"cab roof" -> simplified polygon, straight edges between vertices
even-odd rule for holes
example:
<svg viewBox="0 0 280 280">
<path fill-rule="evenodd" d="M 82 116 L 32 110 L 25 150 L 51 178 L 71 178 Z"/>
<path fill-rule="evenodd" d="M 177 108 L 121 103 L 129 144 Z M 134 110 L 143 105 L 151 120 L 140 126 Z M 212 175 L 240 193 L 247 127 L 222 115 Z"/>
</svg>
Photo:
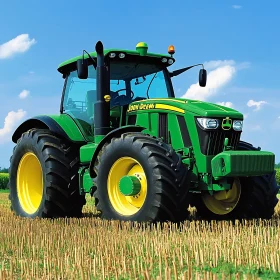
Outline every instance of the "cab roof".
<svg viewBox="0 0 280 280">
<path fill-rule="evenodd" d="M 171 66 L 175 61 L 175 60 L 171 55 L 167 54 L 161 54 L 151 53 L 147 52 L 148 48 L 146 43 L 138 43 L 135 50 L 111 49 L 104 49 L 104 57 L 108 59 L 108 58 L 112 61 L 127 61 L 132 62 L 132 61 L 144 63 L 157 64 L 161 64 L 165 67 Z M 65 61 L 61 63 L 58 67 L 58 71 L 63 74 L 66 74 L 72 71 L 76 70 L 76 64 L 77 60 L 82 59 L 83 55 L 80 55 Z M 89 58 L 88 54 L 85 53 L 84 58 L 88 60 L 88 65 L 92 64 L 92 62 Z M 89 53 L 92 58 L 96 58 L 97 56 L 96 52 Z M 126 56 L 121 59 L 120 54 L 124 54 Z"/>
</svg>

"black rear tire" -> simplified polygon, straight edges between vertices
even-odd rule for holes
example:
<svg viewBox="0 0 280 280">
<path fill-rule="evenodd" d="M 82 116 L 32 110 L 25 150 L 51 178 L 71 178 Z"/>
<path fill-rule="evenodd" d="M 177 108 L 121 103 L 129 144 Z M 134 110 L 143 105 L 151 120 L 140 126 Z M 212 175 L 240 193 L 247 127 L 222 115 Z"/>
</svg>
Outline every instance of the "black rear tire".
<svg viewBox="0 0 280 280">
<path fill-rule="evenodd" d="M 178 222 L 182 221 L 187 218 L 188 214 L 189 194 L 188 196 L 189 185 L 187 182 L 188 172 L 186 167 L 181 160 L 181 156 L 174 151 L 171 146 L 166 144 L 160 140 L 140 133 L 125 133 L 119 138 L 113 138 L 104 148 L 98 158 L 98 162 L 95 166 L 97 176 L 94 180 L 97 187 L 93 193 L 96 203 L 97 210 L 101 212 L 102 219 L 144 222 L 161 222 L 165 221 Z M 109 198 L 107 181 L 111 168 L 116 161 L 124 157 L 129 157 L 138 161 L 144 170 L 147 182 L 147 194 L 144 203 L 136 213 L 129 215 L 125 215 L 117 211 L 114 207 Z"/>
<path fill-rule="evenodd" d="M 8 185 L 10 190 L 9 198 L 11 202 L 11 210 L 15 212 L 18 216 L 33 218 L 37 217 L 44 218 L 71 217 L 81 217 L 83 205 L 85 204 L 85 196 L 79 195 L 78 178 L 79 148 L 71 143 L 63 139 L 46 129 L 32 129 L 23 133 L 14 149 L 13 154 L 10 160 L 9 177 L 9 181 Z M 25 211 L 20 202 L 18 193 L 17 178 L 18 166 L 23 156 L 30 152 L 35 155 L 39 161 L 42 169 L 43 189 L 43 194 L 41 202 L 36 211 L 31 214 Z M 32 174 L 32 169 L 29 173 Z"/>
<path fill-rule="evenodd" d="M 276 171 L 262 176 L 244 177 L 240 177 L 241 189 L 241 194 L 238 203 L 234 209 L 229 213 L 225 215 L 219 215 L 215 214 L 208 209 L 205 205 L 201 198 L 201 194 L 197 193 L 195 194 L 191 194 L 191 206 L 195 206 L 197 210 L 196 214 L 196 218 L 207 220 L 238 220 L 247 219 L 247 220 L 260 218 L 265 219 L 271 219 L 274 213 L 276 206 L 278 202 L 277 194 L 279 190 L 276 180 Z M 260 150 L 254 147 L 250 144 L 246 142 L 240 141 L 239 145 L 237 149 L 240 150 Z"/>
</svg>

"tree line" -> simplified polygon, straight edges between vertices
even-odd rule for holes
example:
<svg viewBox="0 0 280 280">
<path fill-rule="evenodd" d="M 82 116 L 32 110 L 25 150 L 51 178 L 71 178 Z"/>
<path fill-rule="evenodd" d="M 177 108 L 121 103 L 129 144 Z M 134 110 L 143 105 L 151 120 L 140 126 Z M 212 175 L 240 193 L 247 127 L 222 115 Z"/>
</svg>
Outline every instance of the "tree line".
<svg viewBox="0 0 280 280">
<path fill-rule="evenodd" d="M 0 166 L 0 173 L 8 173 L 8 168 L 1 168 Z"/>
</svg>

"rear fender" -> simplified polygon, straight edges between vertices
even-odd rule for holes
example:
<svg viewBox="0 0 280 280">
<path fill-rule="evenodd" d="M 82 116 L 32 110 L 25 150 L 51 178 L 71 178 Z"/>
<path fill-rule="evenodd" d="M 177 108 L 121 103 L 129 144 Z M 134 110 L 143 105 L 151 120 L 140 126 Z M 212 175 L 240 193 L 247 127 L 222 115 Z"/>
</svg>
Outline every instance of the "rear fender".
<svg viewBox="0 0 280 280">
<path fill-rule="evenodd" d="M 60 122 L 60 124 L 53 118 L 49 116 L 38 116 L 32 118 L 25 121 L 17 128 L 12 136 L 12 140 L 15 144 L 16 143 L 23 133 L 33 128 L 44 129 L 48 129 L 53 132 L 68 140 L 72 142 L 84 144 L 86 141 L 82 134 L 76 125 L 73 125 L 74 121 L 70 117 Z M 60 116 L 53 116 L 58 120 Z M 73 132 L 73 128 L 78 131 Z M 73 133 L 69 133 L 70 130 Z M 69 125 L 71 122 L 71 126 Z M 75 135 L 75 137 L 72 136 Z"/>
</svg>

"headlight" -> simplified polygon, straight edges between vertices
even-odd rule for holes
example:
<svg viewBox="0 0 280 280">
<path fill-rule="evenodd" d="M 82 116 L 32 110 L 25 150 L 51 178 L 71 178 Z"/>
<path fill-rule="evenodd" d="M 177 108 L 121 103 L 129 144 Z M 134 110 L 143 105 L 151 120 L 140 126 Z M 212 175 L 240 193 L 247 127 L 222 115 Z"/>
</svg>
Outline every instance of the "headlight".
<svg viewBox="0 0 280 280">
<path fill-rule="evenodd" d="M 239 120 L 234 120 L 233 123 L 233 129 L 236 131 L 241 131 L 243 126 L 243 121 Z"/>
<path fill-rule="evenodd" d="M 198 121 L 203 128 L 208 129 L 217 129 L 219 125 L 218 120 L 216 119 L 201 118 L 197 118 Z"/>
</svg>

